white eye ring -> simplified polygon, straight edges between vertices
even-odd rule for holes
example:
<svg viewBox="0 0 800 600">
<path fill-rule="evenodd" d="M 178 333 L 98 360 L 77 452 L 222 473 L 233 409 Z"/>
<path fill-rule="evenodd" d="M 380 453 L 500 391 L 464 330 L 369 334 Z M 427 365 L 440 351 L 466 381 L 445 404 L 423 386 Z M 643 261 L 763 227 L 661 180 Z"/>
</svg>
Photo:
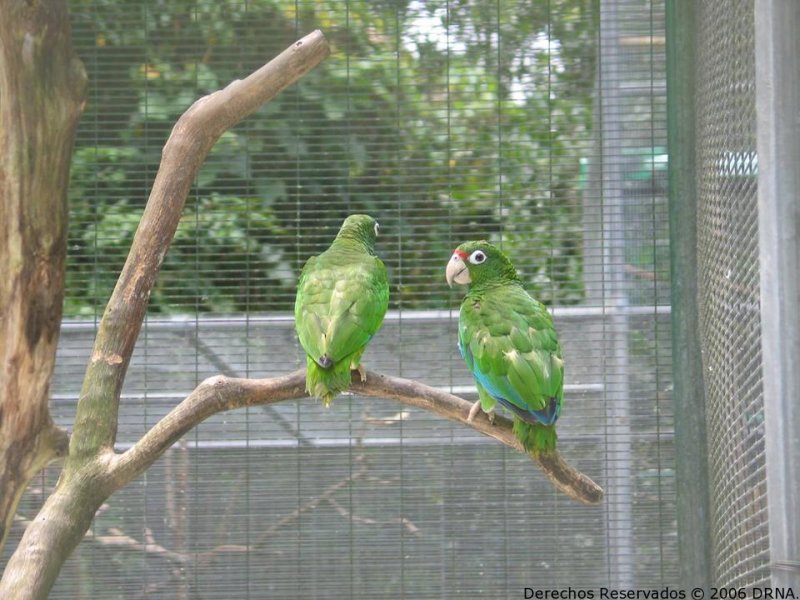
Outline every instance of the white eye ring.
<svg viewBox="0 0 800 600">
<path fill-rule="evenodd" d="M 473 264 L 482 264 L 487 258 L 484 252 L 480 250 L 475 250 L 469 257 L 469 262 Z"/>
<path fill-rule="evenodd" d="M 376 237 L 378 237 L 380 228 L 379 224 L 376 222 L 374 226 L 374 232 Z"/>
</svg>

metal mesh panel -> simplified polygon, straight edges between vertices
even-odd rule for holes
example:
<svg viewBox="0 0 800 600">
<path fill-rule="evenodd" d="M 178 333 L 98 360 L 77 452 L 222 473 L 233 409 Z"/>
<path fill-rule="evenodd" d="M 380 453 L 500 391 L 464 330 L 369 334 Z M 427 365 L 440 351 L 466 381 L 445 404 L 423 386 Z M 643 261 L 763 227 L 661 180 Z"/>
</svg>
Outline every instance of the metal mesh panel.
<svg viewBox="0 0 800 600">
<path fill-rule="evenodd" d="M 755 87 L 753 0 L 730 2 L 709 2 L 700 4 L 698 30 L 697 142 L 699 167 L 698 228 L 699 301 L 708 419 L 713 548 L 716 580 L 719 584 L 742 586 L 768 582 L 768 539 L 760 332 Z"/>
<path fill-rule="evenodd" d="M 379 253 L 390 268 L 392 310 L 364 356 L 369 369 L 419 380 L 474 400 L 478 391 L 455 345 L 460 292 L 447 290 L 443 266 L 458 242 L 487 236 L 504 246 L 535 293 L 552 307 L 569 370 L 558 444 L 570 462 L 605 486 L 608 495 L 600 507 L 582 506 L 557 493 L 526 457 L 434 415 L 385 400 L 343 395 L 329 410 L 310 400 L 217 414 L 189 433 L 140 478 L 107 500 L 60 575 L 53 598 L 400 598 L 523 597 L 523 589 L 676 587 L 678 581 L 667 243 L 663 0 L 450 0 L 284 0 L 100 1 L 70 0 L 76 43 L 90 74 L 90 96 L 77 138 L 71 190 L 70 272 L 51 409 L 57 424 L 70 427 L 98 318 L 125 255 L 170 126 L 191 100 L 255 68 L 315 26 L 323 29 L 335 50 L 321 67 L 221 138 L 198 177 L 161 273 L 123 390 L 117 450 L 124 451 L 205 378 L 220 373 L 252 377 L 274 376 L 303 365 L 291 314 L 297 273 L 307 257 L 325 248 L 348 212 L 370 212 L 382 222 Z M 20 508 L 21 519 L 33 518 L 59 473 L 55 465 L 32 485 Z M 18 523 L 6 552 L 15 546 L 23 529 Z"/>
</svg>

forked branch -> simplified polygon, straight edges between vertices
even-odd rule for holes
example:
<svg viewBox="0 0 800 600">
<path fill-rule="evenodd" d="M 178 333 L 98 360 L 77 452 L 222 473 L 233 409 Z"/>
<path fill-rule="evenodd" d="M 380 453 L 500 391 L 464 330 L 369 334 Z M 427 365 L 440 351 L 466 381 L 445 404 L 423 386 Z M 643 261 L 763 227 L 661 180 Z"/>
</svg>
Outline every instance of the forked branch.
<svg viewBox="0 0 800 600">
<path fill-rule="evenodd" d="M 120 392 L 145 313 L 149 295 L 177 227 L 189 189 L 208 152 L 221 134 L 320 63 L 330 52 L 324 37 L 318 30 L 300 40 L 251 75 L 197 101 L 178 120 L 164 148 L 161 164 L 126 262 L 102 318 L 81 391 L 67 461 L 55 491 L 50 495 L 36 518 L 30 522 L 0 581 L 0 598 L 46 598 L 67 556 L 84 536 L 95 513 L 105 499 L 151 465 L 175 441 L 209 416 L 224 410 L 305 397 L 303 370 L 267 380 L 237 379 L 220 376 L 206 380 L 124 454 L 113 453 L 116 438 Z M 353 384 L 352 391 L 363 395 L 388 398 L 436 413 L 473 428 L 521 451 L 508 419 L 497 417 L 492 425 L 483 415 L 467 423 L 470 402 L 416 382 L 369 372 L 365 381 Z M 556 487 L 574 499 L 590 504 L 601 501 L 603 489 L 567 464 L 558 453 L 534 458 Z"/>
<path fill-rule="evenodd" d="M 117 431 L 120 393 L 156 277 L 173 238 L 190 188 L 208 153 L 220 135 L 319 64 L 331 51 L 321 31 L 315 31 L 293 44 L 272 60 L 247 77 L 196 101 L 179 119 L 165 144 L 159 169 L 125 264 L 103 315 L 81 389 L 67 460 L 56 490 L 48 498 L 37 517 L 29 524 L 16 550 L 7 563 L 0 582 L 0 598 L 45 598 L 67 557 L 83 537 L 95 512 L 105 498 L 130 479 L 115 479 L 109 466 L 119 460 L 113 451 Z M 45 317 L 57 323 L 59 311 L 47 309 Z M 171 434 L 179 436 L 180 420 L 170 424 Z M 40 377 L 45 389 L 49 376 L 43 372 Z M 51 69 L 54 74 L 64 69 Z"/>
<path fill-rule="evenodd" d="M 149 198 L 126 261 L 102 318 L 80 396 L 72 439 L 71 458 L 81 458 L 112 447 L 116 437 L 119 396 L 128 366 L 141 326 L 154 282 L 173 238 L 192 182 L 216 140 L 226 131 L 315 67 L 329 54 L 329 47 L 321 31 L 315 31 L 296 42 L 268 63 L 242 80 L 236 80 L 223 89 L 199 99 L 180 117 L 164 147 L 160 166 Z"/>
</svg>

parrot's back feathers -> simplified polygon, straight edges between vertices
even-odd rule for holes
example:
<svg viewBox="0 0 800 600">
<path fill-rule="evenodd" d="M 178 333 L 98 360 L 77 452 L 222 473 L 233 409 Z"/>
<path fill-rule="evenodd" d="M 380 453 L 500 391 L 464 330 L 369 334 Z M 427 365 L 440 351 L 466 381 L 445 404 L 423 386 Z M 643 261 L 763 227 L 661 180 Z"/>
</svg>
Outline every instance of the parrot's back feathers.
<svg viewBox="0 0 800 600">
<path fill-rule="evenodd" d="M 295 306 L 295 324 L 299 340 L 307 355 L 307 391 L 327 403 L 336 395 L 350 386 L 350 370 L 357 368 L 367 344 L 380 327 L 388 307 L 389 289 L 386 267 L 374 253 L 374 245 L 378 230 L 376 221 L 367 215 L 352 215 L 346 219 L 335 240 L 325 252 L 307 261 L 300 275 Z"/>
</svg>

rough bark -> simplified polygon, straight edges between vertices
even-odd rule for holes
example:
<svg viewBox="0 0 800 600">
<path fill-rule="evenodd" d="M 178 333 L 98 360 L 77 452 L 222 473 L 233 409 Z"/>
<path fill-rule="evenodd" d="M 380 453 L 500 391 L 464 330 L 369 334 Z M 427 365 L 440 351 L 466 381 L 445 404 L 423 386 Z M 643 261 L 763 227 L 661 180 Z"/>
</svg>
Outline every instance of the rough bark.
<svg viewBox="0 0 800 600">
<path fill-rule="evenodd" d="M 155 279 L 173 237 L 192 182 L 209 151 L 220 135 L 321 62 L 330 52 L 324 36 L 318 30 L 300 40 L 251 75 L 197 101 L 180 117 L 165 145 L 159 170 L 125 265 L 102 318 L 80 396 L 66 463 L 56 488 L 34 520 L 29 524 L 0 581 L 0 598 L 46 598 L 66 558 L 83 537 L 96 510 L 109 495 L 129 481 L 127 473 L 120 474 L 111 466 L 119 460 L 114 453 L 120 392 Z M 23 119 L 15 131 L 25 139 L 12 140 L 24 150 L 10 165 L 27 177 L 40 170 L 60 183 L 43 189 L 21 189 L 13 182 L 34 181 L 10 172 L 0 183 L 13 194 L 9 207 L 19 212 L 0 214 L 0 242 L 10 258 L 9 264 L 20 271 L 22 284 L 35 277 L 26 271 L 22 255 L 36 257 L 33 269 L 41 269 L 40 278 L 57 289 L 62 289 L 66 223 L 66 207 L 24 202 L 36 192 L 58 198 L 66 193 L 70 145 L 54 144 L 54 137 L 66 129 L 62 121 L 49 119 L 60 110 L 76 120 L 81 102 L 62 98 L 71 83 L 84 80 L 82 69 L 68 60 L 60 34 L 69 19 L 62 3 L 45 4 L 0 0 L 0 37 L 4 45 L 4 59 L 17 68 L 2 71 L 9 82 L 0 81 L 3 119 Z M 10 404 L 15 412 L 2 415 L 3 423 L 38 431 L 18 417 L 20 403 L 16 399 L 24 386 L 30 386 L 46 400 L 53 358 L 48 367 L 14 353 L 14 343 L 35 349 L 44 344 L 53 355 L 61 313 L 61 291 L 54 297 L 48 286 L 27 285 L 17 292 L 28 305 L 3 314 L 3 328 L 20 333 L 5 346 L 5 363 L 20 361 L 17 371 L 28 375 L 4 399 L 3 411 Z M 36 448 L 54 437 L 51 420 L 37 412 L 39 434 L 24 443 Z M 42 222 L 57 220 L 60 234 L 37 230 Z M 21 98 L 40 122 L 19 116 Z M 41 79 L 60 82 L 40 90 L 29 82 Z M 29 229 L 35 234 L 27 247 L 19 241 Z M 55 450 L 35 450 L 34 457 L 53 455 Z M 53 34 L 61 44 L 42 44 Z M 11 214 L 27 215 L 25 221 L 6 218 Z M 63 53 L 44 52 L 54 46 Z M 18 88 L 20 98 L 9 93 Z"/>
<path fill-rule="evenodd" d="M 48 409 L 49 391 L 62 312 L 67 232 L 67 188 L 74 134 L 84 103 L 86 80 L 84 69 L 72 52 L 70 25 L 65 1 L 0 0 L 0 551 L 4 542 L 20 498 L 29 480 L 51 459 L 67 454 L 67 433 L 53 425 Z"/>
</svg>

